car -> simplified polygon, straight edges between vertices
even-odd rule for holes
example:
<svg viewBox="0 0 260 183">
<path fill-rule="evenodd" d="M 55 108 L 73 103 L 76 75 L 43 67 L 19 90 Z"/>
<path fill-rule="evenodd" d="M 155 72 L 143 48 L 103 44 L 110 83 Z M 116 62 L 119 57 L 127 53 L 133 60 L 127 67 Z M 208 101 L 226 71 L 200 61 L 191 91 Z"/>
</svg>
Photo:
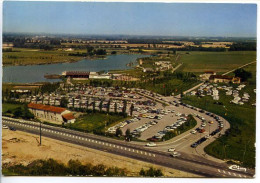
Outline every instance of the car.
<svg viewBox="0 0 260 183">
<path fill-rule="evenodd" d="M 206 123 L 202 123 L 202 125 L 200 126 L 205 127 L 206 125 Z"/>
<path fill-rule="evenodd" d="M 208 139 L 211 137 L 210 135 L 206 135 L 205 138 Z"/>
<path fill-rule="evenodd" d="M 199 145 L 197 143 L 193 143 L 191 146 L 193 148 L 195 148 Z"/>
<path fill-rule="evenodd" d="M 181 155 L 179 152 L 174 151 L 174 152 L 171 153 L 170 156 L 175 157 L 177 157 Z"/>
<path fill-rule="evenodd" d="M 9 127 L 10 130 L 15 131 L 16 131 L 16 129 L 12 127 Z"/>
<path fill-rule="evenodd" d="M 211 124 L 215 123 L 212 121 L 207 122 L 210 124 Z"/>
<path fill-rule="evenodd" d="M 170 148 L 169 147 L 168 152 L 174 152 L 175 150 L 175 148 Z"/>
<path fill-rule="evenodd" d="M 205 132 L 205 129 L 199 129 L 201 130 L 198 132 L 203 133 Z"/>
<path fill-rule="evenodd" d="M 150 142 L 145 145 L 149 147 L 153 147 L 157 146 L 154 142 Z"/>
<path fill-rule="evenodd" d="M 195 130 L 190 131 L 191 134 L 194 134 L 198 131 Z"/>
<path fill-rule="evenodd" d="M 242 171 L 246 172 L 247 169 L 239 166 L 237 165 L 232 165 L 228 167 L 230 170 L 238 171 Z"/>
<path fill-rule="evenodd" d="M 4 125 L 2 125 L 3 130 L 4 129 L 8 129 L 8 126 Z"/>
</svg>

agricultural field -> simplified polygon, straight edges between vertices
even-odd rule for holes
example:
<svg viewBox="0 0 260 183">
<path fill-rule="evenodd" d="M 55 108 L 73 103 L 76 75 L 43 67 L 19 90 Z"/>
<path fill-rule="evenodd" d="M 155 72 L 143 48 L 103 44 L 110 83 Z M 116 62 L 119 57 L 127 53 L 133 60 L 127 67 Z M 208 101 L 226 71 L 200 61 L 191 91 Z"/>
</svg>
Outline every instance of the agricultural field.
<svg viewBox="0 0 260 183">
<path fill-rule="evenodd" d="M 247 92 L 251 96 L 249 102 L 242 105 L 237 105 L 230 103 L 232 96 L 225 96 L 224 92 L 220 90 L 220 99 L 218 104 L 209 96 L 201 98 L 194 96 L 186 96 L 181 100 L 184 102 L 220 115 L 229 121 L 231 125 L 231 128 L 229 132 L 206 147 L 205 151 L 211 155 L 221 159 L 239 161 L 244 166 L 251 167 L 255 166 L 255 155 L 256 115 L 256 107 L 251 105 L 256 102 L 256 93 L 253 92 L 256 87 L 256 63 L 243 68 L 247 71 L 251 71 L 253 77 L 246 82 L 246 87 L 240 91 L 243 92 Z"/>
<path fill-rule="evenodd" d="M 203 72 L 207 70 L 211 70 L 215 71 L 219 73 L 223 73 L 236 68 L 250 62 L 252 62 L 256 60 L 256 52 L 254 51 L 243 51 L 215 52 L 205 52 L 195 51 L 191 52 L 185 51 L 178 51 L 178 52 L 181 56 L 181 57 L 178 61 L 178 62 L 183 63 L 183 67 L 179 69 L 185 72 Z"/>
<path fill-rule="evenodd" d="M 74 62 L 82 59 L 84 57 L 72 56 L 68 56 L 69 53 L 76 53 L 80 51 L 81 50 L 68 52 L 69 51 L 57 51 L 59 50 L 51 51 L 46 51 L 37 49 L 23 48 L 14 48 L 13 47 L 12 52 L 3 52 L 3 64 L 4 66 L 11 65 L 23 65 L 44 64 L 49 64 L 67 62 Z"/>
</svg>

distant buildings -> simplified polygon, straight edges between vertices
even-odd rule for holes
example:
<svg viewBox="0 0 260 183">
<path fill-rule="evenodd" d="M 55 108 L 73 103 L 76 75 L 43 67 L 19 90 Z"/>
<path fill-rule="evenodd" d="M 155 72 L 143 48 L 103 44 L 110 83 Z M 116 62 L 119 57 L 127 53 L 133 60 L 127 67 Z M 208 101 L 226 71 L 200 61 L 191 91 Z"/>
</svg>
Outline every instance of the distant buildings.
<svg viewBox="0 0 260 183">
<path fill-rule="evenodd" d="M 43 121 L 46 121 L 58 124 L 67 123 L 73 123 L 75 122 L 75 118 L 73 114 L 68 110 L 64 108 L 47 105 L 31 103 L 29 103 L 28 106 L 29 110 L 35 115 L 35 117 Z"/>
<path fill-rule="evenodd" d="M 229 76 L 219 75 L 212 75 L 209 77 L 209 81 L 215 83 L 227 83 L 231 82 L 237 84 L 241 83 L 240 82 L 240 78 L 238 77 Z"/>
<path fill-rule="evenodd" d="M 216 75 L 216 72 L 212 71 L 205 71 L 203 75 L 202 73 L 200 76 L 201 80 L 205 80 L 203 81 L 209 80 L 210 76 L 212 75 Z"/>
</svg>

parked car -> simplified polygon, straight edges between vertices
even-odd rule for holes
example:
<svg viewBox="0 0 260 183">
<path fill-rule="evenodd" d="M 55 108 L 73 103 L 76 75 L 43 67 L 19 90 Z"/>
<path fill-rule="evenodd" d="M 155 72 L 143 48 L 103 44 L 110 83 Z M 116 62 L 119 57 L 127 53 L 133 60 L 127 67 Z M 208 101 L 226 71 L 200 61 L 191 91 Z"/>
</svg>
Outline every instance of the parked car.
<svg viewBox="0 0 260 183">
<path fill-rule="evenodd" d="M 174 153 L 173 151 L 170 155 L 173 157 L 177 157 L 181 155 L 179 152 L 174 151 Z"/>
<path fill-rule="evenodd" d="M 150 142 L 146 144 L 146 146 L 151 147 L 155 147 L 157 145 L 153 142 Z"/>
<path fill-rule="evenodd" d="M 16 131 L 16 129 L 12 127 L 9 127 L 10 130 L 15 131 Z"/>
<path fill-rule="evenodd" d="M 4 125 L 2 125 L 3 130 L 4 129 L 8 129 L 8 126 Z"/>
<path fill-rule="evenodd" d="M 174 152 L 175 150 L 175 148 L 170 148 L 169 147 L 168 152 Z"/>
<path fill-rule="evenodd" d="M 198 131 L 195 130 L 190 131 L 191 134 L 194 134 Z"/>
</svg>

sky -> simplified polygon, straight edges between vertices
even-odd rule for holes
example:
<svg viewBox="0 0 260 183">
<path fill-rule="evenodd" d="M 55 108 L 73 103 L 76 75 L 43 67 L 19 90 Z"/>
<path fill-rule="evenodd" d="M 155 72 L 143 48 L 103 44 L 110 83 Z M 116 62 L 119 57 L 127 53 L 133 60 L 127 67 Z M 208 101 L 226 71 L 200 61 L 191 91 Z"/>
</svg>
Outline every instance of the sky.
<svg viewBox="0 0 260 183">
<path fill-rule="evenodd" d="M 128 35 L 183 36 L 200 36 L 256 37 L 256 30 L 257 4 L 227 4 L 171 3 L 107 3 L 101 2 L 97 3 L 91 2 L 23 2 L 5 1 L 3 4 L 3 32 L 30 33 L 46 33 L 85 34 L 110 35 L 115 35 L 119 34 Z"/>
</svg>

